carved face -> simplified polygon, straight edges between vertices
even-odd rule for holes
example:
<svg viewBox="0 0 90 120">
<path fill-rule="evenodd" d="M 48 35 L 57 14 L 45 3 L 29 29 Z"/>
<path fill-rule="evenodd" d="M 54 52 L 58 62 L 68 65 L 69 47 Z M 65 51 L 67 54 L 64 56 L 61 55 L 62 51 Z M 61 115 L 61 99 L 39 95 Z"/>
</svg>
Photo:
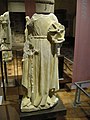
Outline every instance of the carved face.
<svg viewBox="0 0 90 120">
<path fill-rule="evenodd" d="M 4 42 L 7 38 L 7 33 L 8 35 L 7 31 L 8 25 L 7 20 L 4 20 L 4 16 L 2 14 L 0 17 L 0 44 Z"/>
<path fill-rule="evenodd" d="M 5 44 L 6 44 L 11 48 L 12 47 L 11 34 L 10 22 L 9 17 L 9 12 L 5 12 L 4 14 L 0 16 L 0 40 L 1 44 L 5 42 Z"/>
<path fill-rule="evenodd" d="M 4 36 L 4 32 L 1 22 L 0 24 L 0 45 L 3 41 Z"/>
</svg>

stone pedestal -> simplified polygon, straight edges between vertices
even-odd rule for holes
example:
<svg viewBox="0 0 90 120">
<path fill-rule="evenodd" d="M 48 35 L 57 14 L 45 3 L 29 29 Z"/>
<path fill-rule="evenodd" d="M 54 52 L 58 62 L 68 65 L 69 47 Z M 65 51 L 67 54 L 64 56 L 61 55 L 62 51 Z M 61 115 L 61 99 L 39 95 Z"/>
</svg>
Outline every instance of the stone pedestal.
<svg viewBox="0 0 90 120">
<path fill-rule="evenodd" d="M 53 107 L 49 109 L 45 110 L 43 110 L 35 112 L 27 112 L 29 113 L 25 112 L 27 113 L 22 113 L 21 111 L 20 116 L 20 120 L 31 120 L 29 119 L 34 120 L 40 120 L 53 119 L 54 117 L 54 120 L 55 120 L 55 117 L 56 119 L 58 115 L 61 116 L 65 116 L 66 114 L 66 109 L 61 100 L 60 98 L 57 104 L 58 105 L 56 105 Z"/>
<path fill-rule="evenodd" d="M 54 0 L 35 0 L 36 4 L 36 13 L 44 13 L 42 14 L 49 13 L 54 13 Z"/>
</svg>

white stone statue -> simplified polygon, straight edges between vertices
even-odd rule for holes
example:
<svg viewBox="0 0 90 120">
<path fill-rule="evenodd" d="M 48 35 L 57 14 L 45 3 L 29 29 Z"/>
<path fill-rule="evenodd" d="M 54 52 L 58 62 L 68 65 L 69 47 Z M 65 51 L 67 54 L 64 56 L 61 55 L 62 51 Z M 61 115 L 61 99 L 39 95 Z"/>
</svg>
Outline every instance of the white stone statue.
<svg viewBox="0 0 90 120">
<path fill-rule="evenodd" d="M 31 19 L 28 17 L 26 17 L 27 21 L 30 21 L 28 25 L 26 25 L 25 36 L 26 34 L 26 41 L 24 45 L 23 65 L 23 70 L 22 85 L 27 88 L 28 92 L 27 95 L 23 96 L 22 102 L 21 105 L 21 110 L 22 112 L 33 111 L 44 109 L 47 109 L 53 106 L 57 103 L 58 99 L 54 94 L 51 97 L 50 94 L 50 90 L 54 89 L 57 90 L 59 89 L 58 70 L 58 65 L 57 48 L 57 44 L 62 44 L 62 43 L 64 40 L 65 29 L 64 26 L 59 23 L 56 17 L 53 13 L 47 15 L 39 14 L 34 14 Z"/>
<path fill-rule="evenodd" d="M 12 46 L 11 32 L 10 24 L 9 13 L 10 12 L 5 12 L 4 14 L 0 16 L 0 50 L 2 50 L 2 57 L 4 61 L 7 61 L 12 59 L 12 52 L 7 50 L 11 50 Z"/>
</svg>

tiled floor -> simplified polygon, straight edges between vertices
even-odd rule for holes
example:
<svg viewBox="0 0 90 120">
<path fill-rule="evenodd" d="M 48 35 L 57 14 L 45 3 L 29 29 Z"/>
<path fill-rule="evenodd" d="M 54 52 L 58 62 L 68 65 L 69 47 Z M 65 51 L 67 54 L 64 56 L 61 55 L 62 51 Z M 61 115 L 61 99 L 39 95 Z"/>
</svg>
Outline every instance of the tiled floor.
<svg viewBox="0 0 90 120">
<path fill-rule="evenodd" d="M 73 90 L 69 92 L 68 92 L 64 90 L 65 91 L 62 91 L 58 92 L 59 97 L 60 97 L 63 102 L 63 103 L 65 106 L 67 110 L 67 114 L 66 114 L 65 118 L 62 119 L 66 120 L 90 120 L 90 98 L 89 98 L 82 93 L 81 96 L 81 104 L 76 107 L 73 106 L 75 95 L 75 90 Z M 90 89 L 85 90 L 90 93 Z M 59 117 L 57 120 L 61 120 Z"/>
<path fill-rule="evenodd" d="M 64 105 L 67 110 L 66 116 L 62 117 L 64 116 L 58 115 L 58 116 L 56 120 L 90 120 L 90 98 L 87 98 L 82 92 L 81 95 L 81 104 L 79 106 L 75 107 L 73 106 L 75 95 L 75 90 L 67 91 L 64 89 L 59 89 L 61 90 L 57 93 L 60 98 L 62 101 Z M 17 87 L 13 88 L 11 88 L 7 91 L 10 93 L 6 95 L 8 95 L 7 97 L 7 101 L 9 98 L 9 101 L 4 102 L 4 105 L 7 104 L 7 107 L 0 106 L 0 120 L 17 120 L 21 119 L 19 117 L 20 108 L 19 107 L 19 98 L 18 96 L 19 92 L 19 88 Z M 84 89 L 89 92 L 90 92 L 90 89 Z M 53 119 L 48 119 L 51 120 Z M 0 91 L 1 93 L 1 89 Z M 55 120 L 54 118 L 53 120 Z"/>
</svg>

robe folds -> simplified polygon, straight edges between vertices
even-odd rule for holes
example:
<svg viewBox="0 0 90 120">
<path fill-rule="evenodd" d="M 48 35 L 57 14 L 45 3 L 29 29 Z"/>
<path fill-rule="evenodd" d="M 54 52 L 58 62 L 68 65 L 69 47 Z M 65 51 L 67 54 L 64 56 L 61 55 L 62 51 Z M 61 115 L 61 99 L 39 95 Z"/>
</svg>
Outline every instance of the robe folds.
<svg viewBox="0 0 90 120">
<path fill-rule="evenodd" d="M 34 14 L 31 19 L 30 18 L 28 24 L 26 27 L 26 40 L 24 45 L 23 64 L 23 70 L 22 85 L 27 88 L 28 92 L 26 97 L 25 95 L 22 100 L 21 106 L 21 110 L 25 112 L 26 111 L 32 111 L 44 109 L 47 109 L 53 106 L 58 102 L 58 99 L 53 92 L 52 96 L 51 94 L 50 96 L 50 91 L 54 89 L 54 90 L 58 90 L 59 89 L 58 70 L 58 65 L 57 46 L 57 42 L 60 42 L 61 45 L 63 43 L 65 30 L 64 26 L 59 23 L 55 15 L 51 13 L 52 14 L 47 15 L 39 14 Z"/>
</svg>

